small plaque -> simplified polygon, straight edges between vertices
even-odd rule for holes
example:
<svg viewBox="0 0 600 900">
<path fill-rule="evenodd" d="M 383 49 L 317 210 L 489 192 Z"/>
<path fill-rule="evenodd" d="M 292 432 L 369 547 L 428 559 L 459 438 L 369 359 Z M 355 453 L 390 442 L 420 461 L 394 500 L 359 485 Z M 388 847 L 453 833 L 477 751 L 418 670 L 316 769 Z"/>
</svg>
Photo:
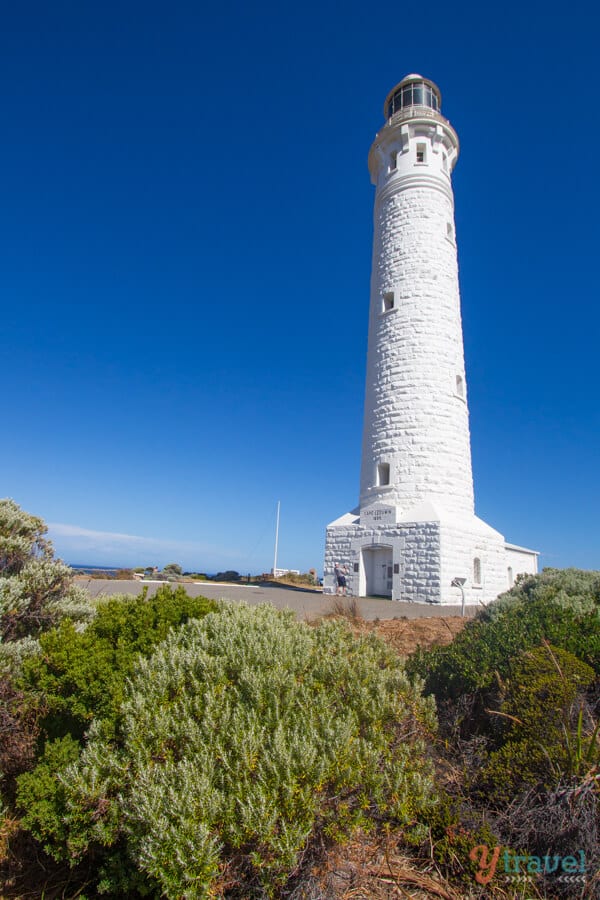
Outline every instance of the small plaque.
<svg viewBox="0 0 600 900">
<path fill-rule="evenodd" d="M 366 526 L 392 524 L 396 523 L 396 507 L 392 506 L 372 506 L 360 511 L 360 524 Z"/>
</svg>

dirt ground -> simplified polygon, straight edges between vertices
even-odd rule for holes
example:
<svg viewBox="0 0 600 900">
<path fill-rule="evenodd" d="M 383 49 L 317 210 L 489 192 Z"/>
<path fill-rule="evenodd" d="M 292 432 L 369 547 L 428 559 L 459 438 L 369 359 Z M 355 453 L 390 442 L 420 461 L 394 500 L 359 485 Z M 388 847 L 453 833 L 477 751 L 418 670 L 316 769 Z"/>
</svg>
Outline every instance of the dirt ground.
<svg viewBox="0 0 600 900">
<path fill-rule="evenodd" d="M 427 900 L 432 897 L 444 900 L 465 900 L 465 894 L 456 892 L 453 888 L 436 870 L 430 860 L 409 858 L 403 852 L 398 840 L 391 834 L 377 839 L 360 832 L 345 844 L 333 847 L 313 870 L 312 891 L 306 891 L 304 896 L 321 900 L 395 900 L 402 897 L 411 900 Z"/>
<path fill-rule="evenodd" d="M 469 619 L 454 615 L 445 615 L 415 617 L 414 613 L 410 618 L 404 615 L 397 616 L 392 619 L 367 619 L 362 614 L 362 600 L 358 601 L 354 598 L 338 598 L 324 618 L 339 616 L 348 619 L 356 633 L 374 632 L 386 642 L 400 657 L 407 657 L 420 648 L 425 650 L 437 645 L 448 645 L 465 626 Z"/>
<path fill-rule="evenodd" d="M 461 631 L 468 619 L 455 616 L 444 617 L 413 619 L 397 619 L 365 624 L 368 629 L 374 631 L 383 639 L 401 656 L 406 656 L 412 653 L 419 647 L 427 649 L 435 645 L 445 645 L 450 643 L 456 635 Z"/>
</svg>

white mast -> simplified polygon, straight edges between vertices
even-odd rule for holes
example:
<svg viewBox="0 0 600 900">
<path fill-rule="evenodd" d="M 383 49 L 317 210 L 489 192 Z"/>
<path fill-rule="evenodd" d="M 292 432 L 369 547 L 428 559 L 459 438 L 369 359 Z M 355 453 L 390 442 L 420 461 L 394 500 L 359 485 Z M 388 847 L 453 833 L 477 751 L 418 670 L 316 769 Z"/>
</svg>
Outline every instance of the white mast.
<svg viewBox="0 0 600 900">
<path fill-rule="evenodd" d="M 277 508 L 276 528 L 275 539 L 274 561 L 273 570 L 273 576 L 277 578 L 277 564 L 278 542 L 279 527 L 280 513 L 280 501 L 277 501 Z"/>
</svg>

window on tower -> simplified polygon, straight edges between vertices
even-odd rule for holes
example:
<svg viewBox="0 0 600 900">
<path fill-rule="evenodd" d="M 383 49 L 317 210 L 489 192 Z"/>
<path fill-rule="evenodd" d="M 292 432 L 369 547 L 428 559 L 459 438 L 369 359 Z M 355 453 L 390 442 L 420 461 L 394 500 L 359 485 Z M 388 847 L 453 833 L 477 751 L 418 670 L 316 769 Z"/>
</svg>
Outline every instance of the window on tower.
<svg viewBox="0 0 600 900">
<path fill-rule="evenodd" d="M 417 163 L 426 163 L 426 145 L 422 143 L 418 143 L 416 150 L 416 159 Z"/>
<path fill-rule="evenodd" d="M 473 584 L 476 586 L 481 586 L 482 582 L 482 571 L 481 562 L 480 558 L 475 557 L 473 561 Z"/>
<path fill-rule="evenodd" d="M 456 375 L 456 395 L 461 398 L 464 398 L 464 381 L 461 375 Z"/>
<path fill-rule="evenodd" d="M 387 292 L 383 294 L 383 312 L 387 312 L 393 310 L 395 306 L 395 297 L 394 292 Z"/>
<path fill-rule="evenodd" d="M 389 168 L 390 172 L 396 171 L 397 167 L 397 154 L 395 151 L 391 154 L 390 159 L 390 163 Z"/>
<path fill-rule="evenodd" d="M 377 486 L 386 486 L 390 484 L 390 467 L 389 463 L 380 463 L 377 467 Z"/>
</svg>

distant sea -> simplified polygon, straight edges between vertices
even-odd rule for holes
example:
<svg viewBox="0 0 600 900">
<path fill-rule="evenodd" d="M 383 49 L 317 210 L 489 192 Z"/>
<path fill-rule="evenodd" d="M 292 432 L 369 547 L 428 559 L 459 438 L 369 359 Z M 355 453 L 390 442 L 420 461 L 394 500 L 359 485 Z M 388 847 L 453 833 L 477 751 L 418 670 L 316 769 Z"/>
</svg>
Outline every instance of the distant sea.
<svg viewBox="0 0 600 900">
<path fill-rule="evenodd" d="M 67 563 L 78 575 L 100 575 L 104 574 L 108 577 L 112 577 L 119 571 L 123 569 L 130 569 L 131 565 L 113 566 L 106 566 L 90 565 Z M 207 573 L 207 577 L 210 578 L 215 577 L 212 575 Z"/>
<path fill-rule="evenodd" d="M 83 575 L 88 574 L 99 574 L 103 573 L 114 576 L 121 568 L 130 568 L 126 566 L 115 566 L 111 567 L 103 566 L 85 565 L 69 563 L 70 567 L 76 572 Z"/>
</svg>

